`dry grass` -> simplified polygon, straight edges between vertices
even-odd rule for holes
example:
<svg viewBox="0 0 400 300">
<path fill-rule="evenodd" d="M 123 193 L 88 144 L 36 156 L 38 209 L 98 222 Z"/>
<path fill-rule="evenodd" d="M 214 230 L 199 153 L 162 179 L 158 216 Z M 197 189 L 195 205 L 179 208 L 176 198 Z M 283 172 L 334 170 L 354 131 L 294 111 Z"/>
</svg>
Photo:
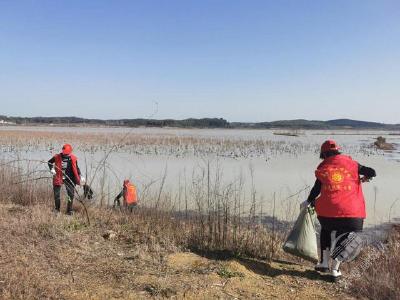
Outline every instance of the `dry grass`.
<svg viewBox="0 0 400 300">
<path fill-rule="evenodd" d="M 87 226 L 84 217 L 79 214 L 72 218 L 62 215 L 56 216 L 50 213 L 50 207 L 41 205 L 26 207 L 11 205 L 1 205 L 0 212 L 2 221 L 0 225 L 1 241 L 1 255 L 0 294 L 2 299 L 78 299 L 96 298 L 99 294 L 103 298 L 116 297 L 131 298 L 144 288 L 135 284 L 134 279 L 138 274 L 156 270 L 164 256 L 174 249 L 169 249 L 174 243 L 165 242 L 168 237 L 163 235 L 155 235 L 153 228 L 149 230 L 150 223 L 146 222 L 142 224 L 135 219 L 139 231 L 152 231 L 152 234 L 130 235 L 131 231 L 125 228 L 124 218 L 109 218 L 107 213 L 99 213 L 91 226 Z M 118 228 L 115 240 L 107 240 L 105 234 L 109 228 Z M 94 216 L 96 211 L 91 211 Z M 146 236 L 147 240 L 143 241 Z"/>
<path fill-rule="evenodd" d="M 201 298 L 214 299 L 266 299 L 272 297 L 283 299 L 328 299 L 332 296 L 345 296 L 331 285 L 322 281 L 307 267 L 291 263 L 269 262 L 250 259 L 240 259 L 216 260 L 181 251 L 179 246 L 185 238 L 184 230 L 180 230 L 181 236 L 177 236 L 178 230 L 174 224 L 164 228 L 152 219 L 146 219 L 137 214 L 129 214 L 105 209 L 91 208 L 92 224 L 88 226 L 84 217 L 79 213 L 72 217 L 52 214 L 49 205 L 44 204 L 27 206 L 0 203 L 0 210 L 0 299 L 135 299 L 156 298 L 197 299 Z"/>
<path fill-rule="evenodd" d="M 391 299 L 400 299 L 400 276 L 398 275 L 400 272 L 400 227 L 393 227 L 393 229 L 383 251 L 372 247 L 366 248 L 357 259 L 349 268 L 349 275 L 347 281 L 351 293 L 358 297 L 363 298 L 382 300 Z"/>
<path fill-rule="evenodd" d="M 310 266 L 279 261 L 283 254 L 279 251 L 282 239 L 279 231 L 273 232 L 261 223 L 254 215 L 240 216 L 236 210 L 239 206 L 235 199 L 238 191 L 225 187 L 222 194 L 216 181 L 208 187 L 209 194 L 198 191 L 189 195 L 200 200 L 202 195 L 208 195 L 202 201 L 210 204 L 193 211 L 177 211 L 163 209 L 164 205 L 163 199 L 153 199 L 153 203 L 158 203 L 159 207 L 141 207 L 131 213 L 105 207 L 89 206 L 90 225 L 80 204 L 75 205 L 76 214 L 72 217 L 51 212 L 53 204 L 52 193 L 46 181 L 28 181 L 21 186 L 12 183 L 21 174 L 21 169 L 3 166 L 0 170 L 0 234 L 0 299 L 104 299 L 179 298 L 196 299 L 201 295 L 207 298 L 268 298 L 273 296 L 283 299 L 329 299 L 334 296 L 351 299 L 348 294 L 329 283 L 312 271 Z M 385 284 L 378 285 L 381 275 L 372 268 L 367 270 L 368 284 L 361 280 L 353 280 L 351 286 L 364 296 L 373 295 L 375 299 L 388 299 L 399 294 L 395 287 L 398 281 L 389 275 L 389 268 L 398 257 L 398 241 L 393 239 L 384 257 L 379 257 L 380 271 L 387 270 Z M 189 249 L 198 254 L 187 253 Z M 199 183 L 203 180 L 209 181 L 206 175 Z"/>
<path fill-rule="evenodd" d="M 75 216 L 56 215 L 52 212 L 53 202 L 50 180 L 24 180 L 27 169 L 17 168 L 18 162 L 10 165 L 1 164 L 0 173 L 0 217 L 1 251 L 0 297 L 6 299 L 33 299 L 85 298 L 98 296 L 95 291 L 99 287 L 103 287 L 98 291 L 101 297 L 111 297 L 135 298 L 139 292 L 175 294 L 160 287 L 151 287 L 135 283 L 134 279 L 137 274 L 145 274 L 155 272 L 165 264 L 164 259 L 169 254 L 190 249 L 207 255 L 214 254 L 218 256 L 222 253 L 226 257 L 247 255 L 257 257 L 265 257 L 271 245 L 279 242 L 277 233 L 272 240 L 267 229 L 246 219 L 240 222 L 235 217 L 230 215 L 231 211 L 226 207 L 227 199 L 208 208 L 211 217 L 203 214 L 205 210 L 180 212 L 163 209 L 166 205 L 160 196 L 150 201 L 152 207 L 139 207 L 133 213 L 88 205 L 89 224 L 80 203 L 75 203 Z M 91 293 L 84 294 L 87 288 Z M 129 287 L 121 290 L 120 286 Z M 72 285 L 74 289 L 68 289 Z"/>
<path fill-rule="evenodd" d="M 205 175 L 192 182 L 184 198 L 190 197 L 196 205 L 194 210 L 187 209 L 177 210 L 170 197 L 164 197 L 161 187 L 148 195 L 145 201 L 146 206 L 138 207 L 133 214 L 127 214 L 111 209 L 100 209 L 96 207 L 90 207 L 87 215 L 85 215 L 85 209 L 89 204 L 84 207 L 75 200 L 75 209 L 85 216 L 87 225 L 101 225 L 118 232 L 123 228 L 120 236 L 160 237 L 159 242 L 167 247 L 176 247 L 204 252 L 221 252 L 234 256 L 248 256 L 260 258 L 273 258 L 268 253 L 275 253 L 280 247 L 283 232 L 272 231 L 262 224 L 259 219 L 255 217 L 256 209 L 251 210 L 250 214 L 244 214 L 243 201 L 243 191 L 239 188 L 233 189 L 231 184 L 224 186 L 214 177 L 212 185 L 210 175 Z M 53 201 L 51 186 L 51 179 L 39 180 L 23 180 L 30 172 L 17 167 L 18 163 L 10 165 L 4 165 L 0 169 L 0 192 L 3 197 L 0 202 L 10 204 L 16 204 L 26 206 L 47 205 L 51 211 Z M 79 194 L 76 198 L 85 204 L 85 202 Z M 257 206 L 254 198 L 253 207 Z M 139 242 L 146 245 L 145 241 Z M 143 224 L 138 228 L 137 224 Z M 189 199 L 184 200 L 189 203 Z"/>
<path fill-rule="evenodd" d="M 142 207 L 132 213 L 94 206 L 88 206 L 90 225 L 79 202 L 75 204 L 76 214 L 72 217 L 52 212 L 53 203 L 52 194 L 47 181 L 28 181 L 21 185 L 12 183 L 21 175 L 21 169 L 4 166 L 0 169 L 0 220 L 0 299 L 110 299 L 114 298 L 133 299 L 152 297 L 160 298 L 173 296 L 193 298 L 203 291 L 211 298 L 233 295 L 246 298 L 265 297 L 271 293 L 279 295 L 280 291 L 262 291 L 266 278 L 274 282 L 278 266 L 274 263 L 243 261 L 241 266 L 205 258 L 199 263 L 190 264 L 179 271 L 171 262 L 170 257 L 191 249 L 207 257 L 219 258 L 246 257 L 270 258 L 267 253 L 273 249 L 276 258 L 280 241 L 278 233 L 272 236 L 270 231 L 251 218 L 244 218 L 239 222 L 238 216 L 227 214 L 226 199 L 220 203 L 209 207 L 210 215 L 202 215 L 206 210 L 181 213 L 160 209 Z M 321 298 L 322 291 L 312 291 L 310 298 Z M 279 288 L 289 292 L 294 288 L 284 285 Z M 303 284 L 298 284 L 299 293 Z M 244 280 L 248 282 L 243 285 L 239 283 Z"/>
<path fill-rule="evenodd" d="M 381 136 L 379 136 L 374 143 L 374 146 L 378 147 L 377 148 L 377 149 L 384 150 L 388 151 L 395 150 L 395 146 L 393 144 L 389 143 L 387 143 L 385 138 Z"/>
</svg>

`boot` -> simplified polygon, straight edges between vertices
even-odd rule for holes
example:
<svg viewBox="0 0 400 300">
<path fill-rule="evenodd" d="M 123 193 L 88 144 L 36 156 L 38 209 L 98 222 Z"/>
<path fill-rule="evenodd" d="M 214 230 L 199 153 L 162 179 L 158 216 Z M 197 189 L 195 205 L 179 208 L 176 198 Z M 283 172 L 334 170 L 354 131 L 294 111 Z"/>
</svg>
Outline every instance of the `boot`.
<svg viewBox="0 0 400 300">
<path fill-rule="evenodd" d="M 320 262 L 315 266 L 315 270 L 321 272 L 325 273 L 329 272 L 329 266 L 330 252 L 328 248 L 326 248 L 326 249 L 322 251 L 322 255 L 321 262 Z"/>
<path fill-rule="evenodd" d="M 69 215 L 73 215 L 72 202 L 72 201 L 69 197 L 67 205 L 67 209 L 66 214 Z"/>
<path fill-rule="evenodd" d="M 336 282 L 341 278 L 342 274 L 340 270 L 339 269 L 341 262 L 335 259 L 334 258 L 332 265 L 332 274 L 331 272 L 332 279 L 335 283 Z"/>
</svg>

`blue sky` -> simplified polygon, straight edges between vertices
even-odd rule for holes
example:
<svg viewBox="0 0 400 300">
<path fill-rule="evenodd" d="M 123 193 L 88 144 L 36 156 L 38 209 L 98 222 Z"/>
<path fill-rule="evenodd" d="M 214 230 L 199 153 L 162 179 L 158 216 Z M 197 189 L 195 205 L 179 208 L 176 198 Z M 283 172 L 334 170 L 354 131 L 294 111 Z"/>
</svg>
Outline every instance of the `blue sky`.
<svg viewBox="0 0 400 300">
<path fill-rule="evenodd" d="M 232 121 L 265 121 L 300 118 L 325 120 L 343 117 L 400 124 L 400 1 L 279 1 L 191 0 L 173 1 L 8 1 L 0 0 L 0 114 L 24 116 L 77 116 L 93 118 L 142 118 L 153 114 L 156 101 L 159 108 L 154 118 L 222 117 Z"/>
</svg>

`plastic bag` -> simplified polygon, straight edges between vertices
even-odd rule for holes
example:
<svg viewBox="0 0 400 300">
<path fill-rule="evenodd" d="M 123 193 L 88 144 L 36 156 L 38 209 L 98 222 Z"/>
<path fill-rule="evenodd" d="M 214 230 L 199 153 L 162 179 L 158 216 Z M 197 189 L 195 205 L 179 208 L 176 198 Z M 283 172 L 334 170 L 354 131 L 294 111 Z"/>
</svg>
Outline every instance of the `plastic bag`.
<svg viewBox="0 0 400 300">
<path fill-rule="evenodd" d="M 283 246 L 283 250 L 286 252 L 310 261 L 314 262 L 318 262 L 318 250 L 316 233 L 315 226 L 316 216 L 315 212 L 313 208 L 309 206 L 302 209 L 286 241 Z"/>
</svg>

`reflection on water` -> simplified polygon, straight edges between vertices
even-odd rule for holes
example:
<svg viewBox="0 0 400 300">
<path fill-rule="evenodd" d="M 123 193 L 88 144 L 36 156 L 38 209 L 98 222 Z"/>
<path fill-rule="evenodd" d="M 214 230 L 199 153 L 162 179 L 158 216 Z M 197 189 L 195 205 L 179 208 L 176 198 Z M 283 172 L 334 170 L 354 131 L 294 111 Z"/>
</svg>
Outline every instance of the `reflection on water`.
<svg viewBox="0 0 400 300">
<path fill-rule="evenodd" d="M 400 144 L 394 144 L 395 146 L 395 150 L 390 151 L 386 151 L 386 155 L 387 159 L 392 160 L 398 162 L 400 162 Z"/>
</svg>

